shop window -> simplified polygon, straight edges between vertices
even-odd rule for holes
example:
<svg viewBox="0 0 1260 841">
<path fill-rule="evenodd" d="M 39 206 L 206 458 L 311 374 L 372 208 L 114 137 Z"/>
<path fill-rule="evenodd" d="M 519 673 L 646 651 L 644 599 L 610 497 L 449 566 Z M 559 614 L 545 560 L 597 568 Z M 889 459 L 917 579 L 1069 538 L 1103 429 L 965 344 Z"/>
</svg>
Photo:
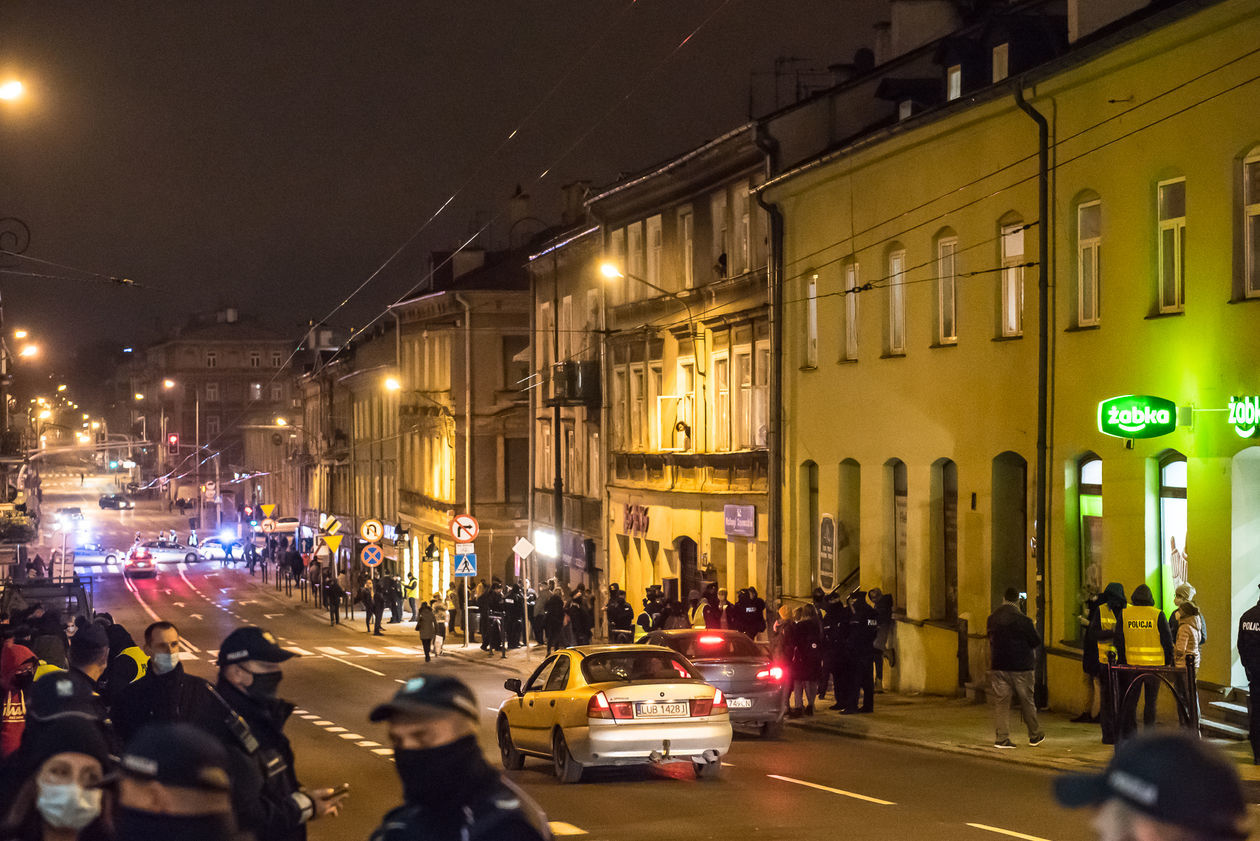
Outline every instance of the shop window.
<svg viewBox="0 0 1260 841">
<path fill-rule="evenodd" d="M 1166 610 L 1171 610 L 1173 592 L 1177 586 L 1188 581 L 1188 559 L 1186 547 L 1187 536 L 1188 502 L 1187 463 L 1185 455 L 1172 451 L 1159 460 L 1159 483 L 1160 585 L 1164 595 L 1161 602 Z"/>
<path fill-rule="evenodd" d="M 1160 183 L 1158 187 L 1158 263 L 1159 313 L 1184 312 L 1185 278 L 1186 209 L 1186 181 L 1182 178 Z"/>
<path fill-rule="evenodd" d="M 1078 463 L 1077 489 L 1079 516 L 1079 556 L 1080 566 L 1079 573 L 1082 589 L 1091 595 L 1102 591 L 1102 572 L 1104 545 L 1103 518 L 1103 461 L 1092 453 L 1083 457 Z"/>
<path fill-rule="evenodd" d="M 933 464 L 932 477 L 931 512 L 931 546 L 933 563 L 931 574 L 931 609 L 933 617 L 953 621 L 958 617 L 958 584 L 957 507 L 958 483 L 956 463 L 949 459 L 942 459 Z"/>
</svg>

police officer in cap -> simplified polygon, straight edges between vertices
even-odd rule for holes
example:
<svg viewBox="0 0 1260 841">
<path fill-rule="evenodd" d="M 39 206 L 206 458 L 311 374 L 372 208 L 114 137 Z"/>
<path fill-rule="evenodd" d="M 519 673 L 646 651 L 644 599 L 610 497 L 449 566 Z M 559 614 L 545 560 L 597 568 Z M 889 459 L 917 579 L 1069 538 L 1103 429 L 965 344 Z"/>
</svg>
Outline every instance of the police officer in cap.
<svg viewBox="0 0 1260 841">
<path fill-rule="evenodd" d="M 633 609 L 626 601 L 625 592 L 615 583 L 609 587 L 609 599 L 606 609 L 608 621 L 610 642 L 617 643 L 629 643 L 633 641 L 635 622 L 635 615 Z"/>
<path fill-rule="evenodd" d="M 120 760 L 121 774 L 118 781 L 115 823 L 117 841 L 229 841 L 236 837 L 232 806 L 229 757 L 225 748 L 201 730 L 184 723 L 158 723 L 144 726 L 128 745 Z"/>
<path fill-rule="evenodd" d="M 387 722 L 397 771 L 402 781 L 405 803 L 389 812 L 371 837 L 372 841 L 545 841 L 552 837 L 544 814 L 533 801 L 486 762 L 477 741 L 479 707 L 471 690 L 461 681 L 448 675 L 416 676 L 401 687 L 391 701 L 372 710 L 370 720 Z"/>
<path fill-rule="evenodd" d="M 1239 621 L 1237 637 L 1237 650 L 1249 683 L 1249 698 L 1257 699 L 1256 691 L 1260 691 L 1260 601 L 1243 613 Z M 1260 700 L 1252 700 L 1249 705 L 1249 737 L 1253 753 L 1253 762 L 1260 765 L 1260 711 L 1256 707 L 1260 704 Z"/>
<path fill-rule="evenodd" d="M 219 675 L 212 694 L 190 714 L 190 720 L 225 745 L 230 753 L 233 808 L 240 829 L 268 841 L 301 841 L 306 838 L 305 824 L 324 815 L 337 815 L 348 788 L 305 789 L 297 780 L 292 749 L 282 727 L 295 706 L 276 697 L 276 690 L 283 676 L 282 663 L 297 655 L 280 647 L 272 634 L 252 625 L 232 631 L 220 646 L 218 657 Z"/>
<path fill-rule="evenodd" d="M 1205 742 L 1178 732 L 1137 737 L 1122 744 L 1101 774 L 1064 776 L 1055 780 L 1055 795 L 1061 804 L 1071 807 L 1096 807 L 1093 826 L 1100 841 L 1242 841 L 1250 830 L 1247 805 L 1238 775 L 1231 763 Z"/>
</svg>

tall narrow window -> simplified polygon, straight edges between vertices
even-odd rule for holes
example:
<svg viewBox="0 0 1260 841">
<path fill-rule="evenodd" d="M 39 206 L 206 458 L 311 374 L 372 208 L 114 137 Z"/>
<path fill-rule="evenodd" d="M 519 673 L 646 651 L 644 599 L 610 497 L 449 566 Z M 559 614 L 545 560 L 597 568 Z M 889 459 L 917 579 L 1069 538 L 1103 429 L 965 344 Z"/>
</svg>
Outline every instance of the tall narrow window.
<svg viewBox="0 0 1260 841">
<path fill-rule="evenodd" d="M 217 368 L 217 352 L 213 351 L 207 351 L 205 354 L 205 364 L 207 368 Z"/>
<path fill-rule="evenodd" d="M 559 339 L 560 355 L 556 362 L 564 362 L 572 358 L 575 346 L 575 332 L 573 328 L 573 304 L 572 295 L 565 295 L 560 301 Z"/>
<path fill-rule="evenodd" d="M 646 404 L 645 373 L 641 364 L 630 368 L 630 421 L 629 425 L 631 442 L 634 449 L 643 449 L 645 445 L 643 430 L 643 426 L 646 413 Z"/>
<path fill-rule="evenodd" d="M 220 434 L 220 417 L 216 415 L 208 415 L 206 418 L 206 435 L 213 436 Z"/>
<path fill-rule="evenodd" d="M 952 237 L 939 240 L 937 244 L 938 258 L 937 290 L 938 294 L 938 340 L 940 344 L 955 344 L 957 340 L 956 311 L 956 269 L 957 239 Z"/>
<path fill-rule="evenodd" d="M 741 274 L 748 271 L 750 267 L 750 221 L 748 187 L 747 182 L 735 185 L 734 192 L 733 212 L 735 227 L 734 268 L 732 273 Z"/>
<path fill-rule="evenodd" d="M 625 274 L 625 300 L 630 301 L 639 298 L 644 285 L 633 278 L 644 278 L 645 274 L 644 231 L 644 222 L 637 222 L 627 227 L 627 254 Z"/>
<path fill-rule="evenodd" d="M 715 408 L 714 412 L 715 450 L 725 451 L 730 449 L 730 419 L 731 413 L 730 360 L 728 355 L 724 354 L 713 358 Z"/>
<path fill-rule="evenodd" d="M 627 372 L 623 369 L 618 369 L 614 372 L 613 393 L 612 439 L 615 447 L 627 449 L 628 441 L 626 434 L 627 410 Z"/>
<path fill-rule="evenodd" d="M 258 401 L 262 399 L 262 384 L 258 382 L 254 382 L 249 384 L 249 401 Z"/>
<path fill-rule="evenodd" d="M 205 386 L 205 400 L 208 402 L 218 402 L 220 399 L 220 388 L 218 382 L 208 382 Z"/>
<path fill-rule="evenodd" d="M 602 481 L 601 466 L 603 455 L 600 445 L 600 432 L 593 430 L 588 430 L 588 456 L 587 460 L 588 476 L 588 496 L 598 496 Z"/>
<path fill-rule="evenodd" d="M 550 303 L 542 303 L 539 307 L 539 312 L 537 345 L 540 351 L 538 357 L 545 374 L 553 361 L 553 347 L 554 333 L 552 308 Z"/>
<path fill-rule="evenodd" d="M 626 258 L 626 244 L 625 229 L 616 229 L 609 234 L 608 247 L 608 259 L 624 274 L 628 269 Z M 611 304 L 616 305 L 626 301 L 625 291 L 628 281 L 623 277 L 615 277 L 606 280 Z"/>
<path fill-rule="evenodd" d="M 279 402 L 283 400 L 283 385 L 279 383 L 274 383 L 270 385 L 271 402 Z"/>
<path fill-rule="evenodd" d="M 273 351 L 271 354 L 271 367 L 276 368 L 282 367 L 283 363 L 283 354 L 279 351 Z"/>
<path fill-rule="evenodd" d="M 1260 297 L 1260 151 L 1243 160 L 1243 229 L 1245 245 L 1245 264 L 1244 293 L 1245 297 Z"/>
<path fill-rule="evenodd" d="M 1186 458 L 1179 453 L 1171 452 L 1160 461 L 1159 511 L 1161 544 L 1160 551 L 1161 584 L 1164 597 L 1156 602 L 1168 609 L 1172 608 L 1172 595 L 1176 587 L 1188 581 L 1188 558 L 1186 550 L 1188 515 L 1188 475 Z"/>
<path fill-rule="evenodd" d="M 817 364 L 818 344 L 817 293 L 817 275 L 813 275 L 808 282 L 806 306 L 806 326 L 804 352 L 804 367 L 815 368 Z"/>
<path fill-rule="evenodd" d="M 646 273 L 640 276 L 645 278 L 649 283 L 658 286 L 662 286 L 662 279 L 661 275 L 663 242 L 662 237 L 662 219 L 659 214 L 646 219 Z"/>
<path fill-rule="evenodd" d="M 253 368 L 257 368 L 261 367 L 261 351 L 251 351 L 249 354 L 249 367 Z"/>
<path fill-rule="evenodd" d="M 744 450 L 754 446 L 753 405 L 753 357 L 750 349 L 745 347 L 736 351 L 734 372 L 736 392 L 735 397 L 735 419 L 736 430 L 734 446 Z"/>
<path fill-rule="evenodd" d="M 710 216 L 712 235 L 712 252 L 714 264 L 718 269 L 719 276 L 726 276 L 728 272 L 728 262 L 730 258 L 729 228 L 727 208 L 727 197 L 724 190 L 711 195 L 710 206 Z"/>
<path fill-rule="evenodd" d="M 1006 79 L 1009 74 L 1009 43 L 1002 43 L 993 47 L 991 55 L 992 82 L 996 83 Z"/>
<path fill-rule="evenodd" d="M 1091 201 L 1078 205 L 1077 277 L 1078 281 L 1077 326 L 1094 326 L 1100 322 L 1100 261 L 1101 239 L 1101 205 L 1099 201 Z"/>
<path fill-rule="evenodd" d="M 678 225 L 680 277 L 684 288 L 689 289 L 695 285 L 694 264 L 694 215 L 690 207 L 679 211 Z"/>
<path fill-rule="evenodd" d="M 538 487 L 548 487 L 553 485 L 552 475 L 554 464 L 552 452 L 552 438 L 550 421 L 539 421 L 539 458 L 537 474 L 538 480 Z M 435 475 L 433 485 L 438 487 L 439 481 Z M 428 446 L 429 440 L 425 440 Z"/>
<path fill-rule="evenodd" d="M 1001 323 L 1000 336 L 1009 337 L 1022 335 L 1022 322 L 1024 275 L 1023 269 L 1024 255 L 1024 227 L 1021 223 L 1003 226 L 1001 233 Z"/>
<path fill-rule="evenodd" d="M 905 292 L 905 250 L 896 250 L 889 255 L 887 276 L 889 296 L 889 330 L 888 353 L 892 355 L 901 355 L 905 353 L 905 323 L 906 319 Z"/>
<path fill-rule="evenodd" d="M 1164 313 L 1184 312 L 1186 217 L 1186 183 L 1184 178 L 1160 183 L 1158 187 L 1159 285 L 1159 312 Z"/>
<path fill-rule="evenodd" d="M 647 402 L 648 424 L 646 432 L 649 450 L 656 451 L 661 448 L 660 433 L 660 398 L 663 393 L 663 366 L 661 362 L 651 362 L 648 368 L 648 393 Z"/>
<path fill-rule="evenodd" d="M 677 371 L 677 392 L 681 399 L 676 419 L 692 432 L 675 430 L 675 449 L 690 449 L 694 439 L 695 401 L 696 372 L 694 359 L 679 360 Z"/>
<path fill-rule="evenodd" d="M 961 98 L 962 78 L 962 72 L 961 65 L 953 65 L 948 68 L 947 73 L 947 100 L 952 101 Z"/>
<path fill-rule="evenodd" d="M 858 294 L 857 290 L 860 280 L 860 265 L 855 262 L 850 262 L 845 267 L 844 274 L 845 310 L 845 342 L 844 359 L 848 361 L 856 361 L 858 357 Z"/>
<path fill-rule="evenodd" d="M 768 439 L 770 356 L 769 342 L 758 342 L 755 351 L 753 398 L 753 446 L 761 448 L 766 447 Z"/>
<path fill-rule="evenodd" d="M 1080 580 L 1083 589 L 1091 589 L 1096 593 L 1102 590 L 1103 538 L 1103 489 L 1102 460 L 1090 453 L 1078 463 L 1078 501 L 1080 521 Z"/>
</svg>

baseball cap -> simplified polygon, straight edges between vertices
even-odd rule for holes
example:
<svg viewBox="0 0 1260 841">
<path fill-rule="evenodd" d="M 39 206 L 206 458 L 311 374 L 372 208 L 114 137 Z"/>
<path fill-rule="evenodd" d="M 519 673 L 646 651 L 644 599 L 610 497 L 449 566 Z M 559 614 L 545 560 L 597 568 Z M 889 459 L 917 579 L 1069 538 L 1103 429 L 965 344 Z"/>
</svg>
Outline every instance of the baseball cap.
<svg viewBox="0 0 1260 841">
<path fill-rule="evenodd" d="M 1226 837 L 1245 839 L 1249 831 L 1247 808 L 1238 775 L 1232 765 L 1214 749 L 1197 738 L 1173 733 L 1139 737 L 1120 745 L 1104 772 L 1092 775 L 1064 775 L 1054 781 L 1055 796 L 1061 804 L 1071 807 L 1098 805 L 1114 797 L 1158 821 Z"/>
<path fill-rule="evenodd" d="M 145 726 L 138 731 L 124 751 L 120 761 L 121 769 L 130 776 L 157 780 L 166 785 L 205 790 L 230 790 L 227 752 L 223 746 L 207 734 L 195 727 L 185 723 L 158 723 Z"/>
<path fill-rule="evenodd" d="M 70 640 L 70 647 L 74 650 L 91 650 L 110 647 L 109 638 L 105 629 L 99 623 L 89 623 L 77 631 Z"/>
<path fill-rule="evenodd" d="M 93 720 L 100 719 L 100 707 L 86 678 L 75 676 L 66 671 L 55 671 L 41 676 L 32 684 L 27 702 L 27 716 L 30 720 L 43 722 L 72 717 Z"/>
<path fill-rule="evenodd" d="M 222 666 L 247 660 L 256 660 L 275 663 L 280 663 L 299 655 L 295 652 L 283 649 L 271 633 L 255 626 L 247 626 L 233 630 L 223 642 L 218 653 L 217 665 Z"/>
<path fill-rule="evenodd" d="M 410 679 L 400 688 L 389 702 L 379 705 L 371 711 L 369 718 L 374 722 L 386 719 L 397 713 L 406 713 L 422 715 L 438 710 L 452 710 L 466 715 L 475 721 L 480 717 L 475 697 L 467 685 L 457 678 L 443 675 L 433 676 L 417 676 Z"/>
</svg>

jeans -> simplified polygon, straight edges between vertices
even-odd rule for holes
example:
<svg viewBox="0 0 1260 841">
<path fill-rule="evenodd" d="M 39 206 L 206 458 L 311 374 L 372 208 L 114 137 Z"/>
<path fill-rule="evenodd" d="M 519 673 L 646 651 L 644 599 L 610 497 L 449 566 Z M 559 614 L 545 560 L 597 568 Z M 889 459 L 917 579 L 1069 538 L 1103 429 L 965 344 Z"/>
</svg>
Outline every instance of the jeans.
<svg viewBox="0 0 1260 841">
<path fill-rule="evenodd" d="M 1031 739 L 1042 735 L 1033 698 L 1033 671 L 1004 671 L 992 670 L 990 674 L 990 683 L 993 696 L 995 732 L 996 740 L 1000 742 L 1010 738 L 1009 723 L 1011 699 L 1013 694 L 1019 703 L 1024 723 Z"/>
<path fill-rule="evenodd" d="M 798 709 L 806 706 L 812 709 L 817 693 L 817 685 L 816 681 L 795 680 L 793 687 L 793 693 L 795 705 Z"/>
</svg>

